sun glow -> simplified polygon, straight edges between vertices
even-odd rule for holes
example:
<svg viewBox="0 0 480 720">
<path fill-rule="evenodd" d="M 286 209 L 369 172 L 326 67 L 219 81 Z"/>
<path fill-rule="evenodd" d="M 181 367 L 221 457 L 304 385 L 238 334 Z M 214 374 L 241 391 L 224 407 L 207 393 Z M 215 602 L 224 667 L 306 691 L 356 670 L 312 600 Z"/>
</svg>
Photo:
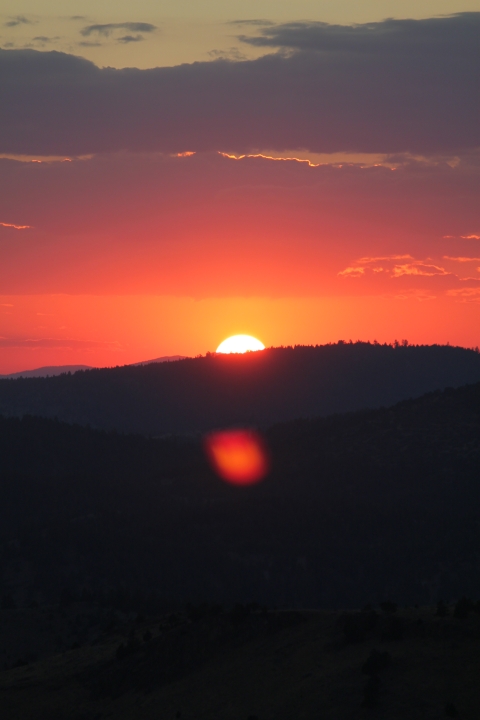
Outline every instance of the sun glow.
<svg viewBox="0 0 480 720">
<path fill-rule="evenodd" d="M 251 351 L 265 350 L 265 346 L 257 339 L 248 335 L 236 335 L 230 337 L 222 342 L 218 347 L 216 351 L 218 353 L 228 354 L 233 353 L 245 353 Z"/>
</svg>

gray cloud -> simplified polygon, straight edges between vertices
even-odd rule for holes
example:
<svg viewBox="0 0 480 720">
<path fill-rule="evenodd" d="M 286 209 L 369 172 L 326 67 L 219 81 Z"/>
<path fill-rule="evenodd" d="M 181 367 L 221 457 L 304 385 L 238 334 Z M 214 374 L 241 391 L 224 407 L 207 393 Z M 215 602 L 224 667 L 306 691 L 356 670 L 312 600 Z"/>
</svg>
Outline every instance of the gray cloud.
<svg viewBox="0 0 480 720">
<path fill-rule="evenodd" d="M 126 44 L 134 42 L 139 42 L 144 40 L 143 36 L 139 34 L 139 35 L 132 36 L 134 35 L 128 35 L 118 38 L 117 42 L 124 44 Z"/>
<path fill-rule="evenodd" d="M 9 28 L 15 27 L 24 24 L 33 24 L 33 21 L 31 21 L 27 18 L 25 16 L 19 15 L 3 24 Z"/>
<path fill-rule="evenodd" d="M 229 58 L 168 68 L 141 69 L 101 69 L 84 59 L 60 53 L 21 50 L 0 51 L 0 152 L 35 154 L 82 154 L 120 150 L 169 152 L 221 150 L 245 152 L 258 148 L 285 149 L 303 148 L 315 152 L 359 152 L 431 154 L 456 154 L 480 146 L 480 13 L 468 13 L 452 17 L 415 21 L 393 21 L 345 28 L 317 24 L 280 26 L 262 31 L 261 41 L 274 44 L 282 50 L 251 61 L 236 61 Z"/>
<path fill-rule="evenodd" d="M 388 19 L 384 21 L 350 26 L 332 25 L 320 22 L 302 22 L 273 25 L 263 28 L 260 35 L 254 36 L 243 35 L 238 38 L 243 42 L 258 47 L 282 48 L 299 51 L 313 51 L 340 54 L 378 54 L 389 57 L 399 54 L 403 57 L 414 55 L 423 58 L 436 54 L 441 47 L 451 52 L 455 49 L 463 54 L 468 53 L 479 60 L 479 51 L 480 13 L 472 12 L 419 20 L 404 20 Z"/>
<path fill-rule="evenodd" d="M 262 27 L 275 25 L 272 21 L 265 19 L 236 19 L 238 20 L 233 20 L 226 23 L 227 25 L 240 26 L 257 26 Z"/>
<path fill-rule="evenodd" d="M 153 32 L 158 28 L 154 25 L 149 23 L 137 22 L 126 22 L 124 23 L 93 24 L 85 27 L 80 31 L 83 36 L 87 37 L 93 34 L 101 35 L 107 37 L 111 36 L 115 31 L 122 30 L 139 33 L 144 32 L 146 33 Z"/>
</svg>

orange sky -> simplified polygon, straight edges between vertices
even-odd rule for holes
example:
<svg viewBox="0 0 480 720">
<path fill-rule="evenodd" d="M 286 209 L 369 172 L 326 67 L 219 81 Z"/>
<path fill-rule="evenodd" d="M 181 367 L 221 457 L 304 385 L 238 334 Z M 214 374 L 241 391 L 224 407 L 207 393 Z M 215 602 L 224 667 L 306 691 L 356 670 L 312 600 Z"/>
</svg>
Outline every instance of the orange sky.
<svg viewBox="0 0 480 720">
<path fill-rule="evenodd" d="M 480 306 L 478 302 L 460 302 L 455 298 L 422 299 L 412 296 L 404 299 L 378 296 L 314 298 L 230 298 L 195 300 L 190 298 L 147 296 L 97 296 L 33 295 L 0 297 L 0 319 L 3 335 L 10 338 L 10 346 L 0 346 L 0 374 L 58 364 L 83 364 L 95 366 L 123 365 L 166 355 L 181 354 L 191 356 L 215 350 L 220 341 L 232 334 L 245 333 L 255 335 L 268 346 L 325 343 L 339 340 L 376 339 L 380 342 L 407 339 L 413 343 L 449 343 L 471 347 L 479 344 Z"/>
<path fill-rule="evenodd" d="M 405 338 L 414 343 L 452 343 L 470 347 L 480 344 L 480 247 L 478 215 L 478 172 L 468 157 L 454 164 L 403 159 L 393 172 L 387 163 L 373 168 L 364 163 L 311 167 L 306 163 L 261 159 L 236 160 L 210 154 L 179 158 L 151 154 L 135 155 L 122 154 L 69 162 L 36 163 L 0 160 L 0 241 L 2 249 L 0 312 L 0 374 L 48 365 L 81 364 L 99 366 L 131 363 L 166 355 L 195 355 L 215 350 L 221 340 L 237 332 L 256 335 L 266 346 L 327 343 L 341 339 L 391 341 Z"/>
</svg>

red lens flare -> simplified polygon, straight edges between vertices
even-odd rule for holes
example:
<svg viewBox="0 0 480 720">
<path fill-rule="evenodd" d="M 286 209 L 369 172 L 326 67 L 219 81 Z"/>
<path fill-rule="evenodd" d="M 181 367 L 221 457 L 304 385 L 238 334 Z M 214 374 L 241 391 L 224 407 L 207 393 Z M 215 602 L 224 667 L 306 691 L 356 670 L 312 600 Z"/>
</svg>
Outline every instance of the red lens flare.
<svg viewBox="0 0 480 720">
<path fill-rule="evenodd" d="M 257 483 L 264 479 L 270 468 L 269 455 L 265 444 L 262 438 L 258 433 L 251 430 L 228 430 L 212 432 L 204 438 L 204 447 L 210 463 L 217 474 L 224 480 L 235 485 L 249 485 Z"/>
</svg>

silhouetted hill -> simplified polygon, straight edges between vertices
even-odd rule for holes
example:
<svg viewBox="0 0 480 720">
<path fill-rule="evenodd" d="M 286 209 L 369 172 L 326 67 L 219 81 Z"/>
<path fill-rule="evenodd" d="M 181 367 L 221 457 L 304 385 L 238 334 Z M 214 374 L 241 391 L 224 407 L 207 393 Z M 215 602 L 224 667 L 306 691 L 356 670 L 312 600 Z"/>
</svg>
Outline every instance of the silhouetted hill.
<svg viewBox="0 0 480 720">
<path fill-rule="evenodd" d="M 170 433 L 187 433 L 236 424 L 251 424 L 265 427 L 274 423 L 301 417 L 310 417 L 384 406 L 437 389 L 480 381 L 480 354 L 472 350 L 446 346 L 406 346 L 395 347 L 365 343 L 340 344 L 312 347 L 279 348 L 243 355 L 215 355 L 136 367 L 91 370 L 57 377 L 0 381 L 0 412 L 5 415 L 33 414 L 101 428 L 159 436 Z"/>
<path fill-rule="evenodd" d="M 480 598 L 479 548 L 480 384 L 433 393 L 389 408 L 276 425 L 265 432 L 274 462 L 270 477 L 258 486 L 238 489 L 221 483 L 212 473 L 204 460 L 199 439 L 150 439 L 140 436 L 121 436 L 33 417 L 0 419 L 0 546 L 2 594 L 22 603 L 51 601 L 65 591 L 78 597 L 84 590 L 99 596 L 119 591 L 157 598 L 162 603 L 205 600 L 219 602 L 258 601 L 279 606 L 314 607 L 360 606 L 388 598 L 404 603 L 427 603 L 468 595 Z"/>
</svg>

